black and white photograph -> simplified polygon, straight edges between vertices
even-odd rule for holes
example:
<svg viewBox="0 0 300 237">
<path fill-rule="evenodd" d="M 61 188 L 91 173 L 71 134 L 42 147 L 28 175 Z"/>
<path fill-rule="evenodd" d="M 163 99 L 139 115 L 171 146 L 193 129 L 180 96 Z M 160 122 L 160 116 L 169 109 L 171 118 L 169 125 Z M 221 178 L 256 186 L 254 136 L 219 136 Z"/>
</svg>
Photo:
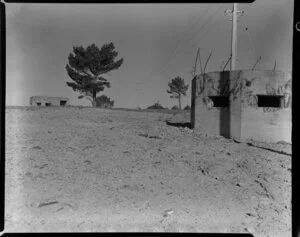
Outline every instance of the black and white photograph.
<svg viewBox="0 0 300 237">
<path fill-rule="evenodd" d="M 292 115 L 292 65 L 294 0 L 257 0 L 251 3 L 104 3 L 93 4 L 33 3 L 5 3 L 6 38 L 5 149 L 5 215 L 4 232 L 127 232 L 210 233 L 249 233 L 256 237 L 292 237 L 291 211 Z"/>
</svg>

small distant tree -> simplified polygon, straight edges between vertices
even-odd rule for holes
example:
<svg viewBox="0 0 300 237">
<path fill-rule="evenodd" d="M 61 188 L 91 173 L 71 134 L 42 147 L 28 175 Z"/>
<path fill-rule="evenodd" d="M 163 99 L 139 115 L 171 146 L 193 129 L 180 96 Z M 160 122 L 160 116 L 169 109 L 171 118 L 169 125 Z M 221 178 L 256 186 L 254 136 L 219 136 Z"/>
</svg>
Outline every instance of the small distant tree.
<svg viewBox="0 0 300 237">
<path fill-rule="evenodd" d="M 171 110 L 179 110 L 179 107 L 176 105 L 172 107 Z"/>
<path fill-rule="evenodd" d="M 100 49 L 94 44 L 90 45 L 85 48 L 81 46 L 77 47 L 73 47 L 73 53 L 70 53 L 68 59 L 68 64 L 66 65 L 66 69 L 69 76 L 73 82 L 67 82 L 67 85 L 75 91 L 80 93 L 79 99 L 84 98 L 89 99 L 94 107 L 96 106 L 96 100 L 97 94 L 105 89 L 105 87 L 110 87 L 110 83 L 102 75 L 117 69 L 121 66 L 123 62 L 122 58 L 116 61 L 115 60 L 119 53 L 115 49 L 113 42 L 108 44 L 104 44 Z"/>
<path fill-rule="evenodd" d="M 164 108 L 159 102 L 158 100 L 154 105 L 149 106 L 147 109 L 164 109 Z"/>
<path fill-rule="evenodd" d="M 110 99 L 110 98 L 105 95 L 103 95 L 96 98 L 96 105 L 97 107 L 106 108 L 112 108 L 114 105 L 114 101 Z"/>
<path fill-rule="evenodd" d="M 190 110 L 192 108 L 188 105 L 186 105 L 184 109 L 185 110 Z"/>
<path fill-rule="evenodd" d="M 184 79 L 178 76 L 176 78 L 172 79 L 172 81 L 168 83 L 169 89 L 168 91 L 167 89 L 167 93 L 171 94 L 173 94 L 169 97 L 178 99 L 179 103 L 179 108 L 181 111 L 181 96 L 186 96 L 186 92 L 188 89 L 188 85 L 185 85 Z"/>
</svg>

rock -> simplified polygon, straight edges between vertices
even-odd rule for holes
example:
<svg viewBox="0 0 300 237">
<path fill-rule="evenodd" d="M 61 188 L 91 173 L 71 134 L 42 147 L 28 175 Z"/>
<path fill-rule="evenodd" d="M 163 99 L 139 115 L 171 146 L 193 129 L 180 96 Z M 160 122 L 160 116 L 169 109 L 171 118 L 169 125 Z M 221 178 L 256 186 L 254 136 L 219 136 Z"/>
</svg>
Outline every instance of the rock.
<svg viewBox="0 0 300 237">
<path fill-rule="evenodd" d="M 150 136 L 149 137 L 149 138 L 156 139 L 161 139 L 161 137 L 154 135 Z"/>
<path fill-rule="evenodd" d="M 89 160 L 85 160 L 84 163 L 89 164 L 93 163 Z"/>
<path fill-rule="evenodd" d="M 251 213 L 246 213 L 247 217 L 248 216 L 254 217 L 255 215 Z"/>
<path fill-rule="evenodd" d="M 171 209 L 167 209 L 169 210 L 165 210 L 163 216 L 163 217 L 167 217 L 175 212 Z"/>
<path fill-rule="evenodd" d="M 40 149 L 43 149 L 39 146 L 33 146 L 32 149 L 42 150 Z"/>
<path fill-rule="evenodd" d="M 53 201 L 49 202 L 41 203 L 38 205 L 39 208 L 45 206 L 56 204 L 59 202 L 57 201 Z"/>
</svg>

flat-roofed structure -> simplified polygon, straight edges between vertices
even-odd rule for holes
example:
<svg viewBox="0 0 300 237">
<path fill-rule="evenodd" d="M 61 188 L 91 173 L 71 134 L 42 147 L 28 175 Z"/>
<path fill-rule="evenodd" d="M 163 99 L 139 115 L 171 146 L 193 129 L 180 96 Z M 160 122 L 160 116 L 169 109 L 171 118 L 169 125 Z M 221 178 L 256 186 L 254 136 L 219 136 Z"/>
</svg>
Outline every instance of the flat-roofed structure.
<svg viewBox="0 0 300 237">
<path fill-rule="evenodd" d="M 223 136 L 240 140 L 251 140 L 267 142 L 274 142 L 283 141 L 291 143 L 291 133 L 292 123 L 291 114 L 292 92 L 292 82 L 291 73 L 286 73 L 279 71 L 255 70 L 240 70 L 236 71 L 211 72 L 201 75 L 195 76 L 192 82 L 192 101 L 191 122 L 193 128 L 200 128 L 208 134 L 222 135 Z"/>
<path fill-rule="evenodd" d="M 33 106 L 66 106 L 68 102 L 68 98 L 64 97 L 58 97 L 40 96 L 34 96 L 30 97 L 30 105 Z"/>
</svg>

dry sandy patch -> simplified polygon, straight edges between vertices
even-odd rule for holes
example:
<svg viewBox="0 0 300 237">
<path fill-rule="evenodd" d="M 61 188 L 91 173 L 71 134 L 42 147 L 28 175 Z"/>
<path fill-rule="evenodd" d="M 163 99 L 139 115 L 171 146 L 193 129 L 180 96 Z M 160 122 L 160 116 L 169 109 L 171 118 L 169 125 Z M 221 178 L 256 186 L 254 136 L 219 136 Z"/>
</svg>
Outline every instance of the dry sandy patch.
<svg viewBox="0 0 300 237">
<path fill-rule="evenodd" d="M 189 116 L 188 112 L 174 116 L 170 113 L 146 112 L 84 108 L 25 108 L 6 108 L 6 144 L 5 231 L 9 232 L 108 231 L 128 231 L 213 232 L 250 232 L 258 236 L 291 236 L 291 156 L 286 154 L 290 153 L 290 144 L 257 144 L 260 148 L 220 137 L 214 137 L 171 125 L 188 122 Z M 273 151 L 285 151 L 282 154 Z"/>
</svg>

